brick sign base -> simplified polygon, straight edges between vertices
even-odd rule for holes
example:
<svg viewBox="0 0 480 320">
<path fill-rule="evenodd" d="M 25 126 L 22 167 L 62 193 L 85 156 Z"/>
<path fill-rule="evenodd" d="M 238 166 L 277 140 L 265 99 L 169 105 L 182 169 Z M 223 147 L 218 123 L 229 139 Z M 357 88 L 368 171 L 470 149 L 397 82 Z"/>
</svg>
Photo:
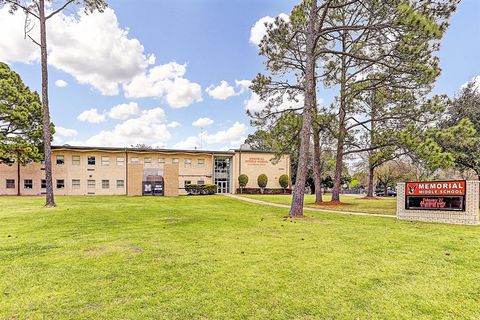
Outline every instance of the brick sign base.
<svg viewBox="0 0 480 320">
<path fill-rule="evenodd" d="M 479 195 L 479 181 L 466 181 L 465 211 L 428 210 L 408 210 L 405 208 L 406 200 L 405 183 L 397 183 L 397 218 L 404 220 L 429 222 L 476 225 L 480 224 L 479 211 L 480 200 Z"/>
</svg>

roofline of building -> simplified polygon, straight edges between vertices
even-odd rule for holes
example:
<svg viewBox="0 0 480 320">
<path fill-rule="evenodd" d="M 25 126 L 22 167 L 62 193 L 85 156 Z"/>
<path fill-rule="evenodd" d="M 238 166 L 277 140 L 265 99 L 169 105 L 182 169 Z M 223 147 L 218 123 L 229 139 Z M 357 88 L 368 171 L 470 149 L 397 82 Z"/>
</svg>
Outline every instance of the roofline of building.
<svg viewBox="0 0 480 320">
<path fill-rule="evenodd" d="M 211 150 L 195 150 L 179 149 L 149 148 L 121 147 L 107 147 L 85 146 L 58 145 L 57 145 L 53 145 L 51 150 L 67 150 L 90 151 L 99 151 L 122 152 L 133 152 L 146 153 L 150 152 L 157 153 L 182 153 L 205 154 L 235 154 L 236 152 L 249 153 L 266 153 L 275 154 L 276 152 L 272 151 L 232 149 L 227 151 Z"/>
</svg>

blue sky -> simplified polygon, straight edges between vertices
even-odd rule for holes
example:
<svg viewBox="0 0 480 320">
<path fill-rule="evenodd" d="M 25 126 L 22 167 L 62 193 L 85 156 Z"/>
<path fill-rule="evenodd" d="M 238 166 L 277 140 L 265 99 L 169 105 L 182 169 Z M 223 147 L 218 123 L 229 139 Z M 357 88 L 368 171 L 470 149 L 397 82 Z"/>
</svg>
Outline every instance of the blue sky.
<svg viewBox="0 0 480 320">
<path fill-rule="evenodd" d="M 48 27 L 51 39 L 50 80 L 50 98 L 52 119 L 59 129 L 55 143 L 110 145 L 123 146 L 138 143 L 145 143 L 157 146 L 185 148 L 202 147 L 206 149 L 221 149 L 236 147 L 248 133 L 253 132 L 245 113 L 246 103 L 254 103 L 251 92 L 240 85 L 236 85 L 236 81 L 249 80 L 263 70 L 262 59 L 257 53 L 256 45 L 250 41 L 252 28 L 261 18 L 289 12 L 297 1 L 259 0 L 182 0 L 160 1 L 156 0 L 132 1 L 109 1 L 111 10 L 102 15 L 98 14 L 68 22 L 52 21 Z M 451 26 L 443 40 L 440 55 L 443 72 L 433 92 L 453 95 L 462 84 L 480 74 L 480 0 L 464 0 L 451 20 Z M 6 60 L 22 77 L 27 85 L 36 90 L 40 90 L 40 71 L 35 50 L 21 37 L 22 17 L 8 17 L 3 8 L 0 12 L 0 52 L 0 60 Z M 61 87 L 54 84 L 61 79 L 68 85 Z M 209 118 L 198 121 L 199 127 L 191 124 L 200 118 Z M 223 81 L 229 83 L 213 91 Z M 77 13 L 73 8 L 67 14 Z M 114 113 L 111 108 L 120 105 Z"/>
</svg>

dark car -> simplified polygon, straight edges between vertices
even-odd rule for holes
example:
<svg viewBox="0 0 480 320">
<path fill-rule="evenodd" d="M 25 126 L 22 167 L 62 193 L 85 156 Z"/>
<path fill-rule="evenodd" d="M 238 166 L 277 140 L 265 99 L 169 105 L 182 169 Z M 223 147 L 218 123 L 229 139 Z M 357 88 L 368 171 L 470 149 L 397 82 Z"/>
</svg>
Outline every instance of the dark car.
<svg viewBox="0 0 480 320">
<path fill-rule="evenodd" d="M 397 195 L 396 191 L 392 190 L 388 190 L 387 192 L 387 196 L 390 197 L 396 197 Z M 377 193 L 376 191 L 376 196 L 383 197 L 384 195 L 384 191 L 378 191 Z"/>
</svg>

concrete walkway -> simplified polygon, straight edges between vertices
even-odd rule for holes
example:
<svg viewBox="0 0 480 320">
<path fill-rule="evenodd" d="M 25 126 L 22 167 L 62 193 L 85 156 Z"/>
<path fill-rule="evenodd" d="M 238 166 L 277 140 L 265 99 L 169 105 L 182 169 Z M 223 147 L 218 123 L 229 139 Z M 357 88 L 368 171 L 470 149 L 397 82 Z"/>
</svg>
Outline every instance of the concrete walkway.
<svg viewBox="0 0 480 320">
<path fill-rule="evenodd" d="M 342 214 L 347 215 L 364 216 L 377 217 L 392 218 L 396 218 L 396 215 L 378 214 L 367 213 L 361 212 L 355 212 L 341 211 L 324 209 L 308 207 L 309 206 L 304 206 L 304 210 L 321 212 L 332 213 Z M 290 208 L 290 205 L 274 203 L 264 201 L 260 200 L 243 197 L 235 194 L 224 194 L 225 196 L 239 200 L 257 204 L 276 207 L 285 208 Z"/>
</svg>

